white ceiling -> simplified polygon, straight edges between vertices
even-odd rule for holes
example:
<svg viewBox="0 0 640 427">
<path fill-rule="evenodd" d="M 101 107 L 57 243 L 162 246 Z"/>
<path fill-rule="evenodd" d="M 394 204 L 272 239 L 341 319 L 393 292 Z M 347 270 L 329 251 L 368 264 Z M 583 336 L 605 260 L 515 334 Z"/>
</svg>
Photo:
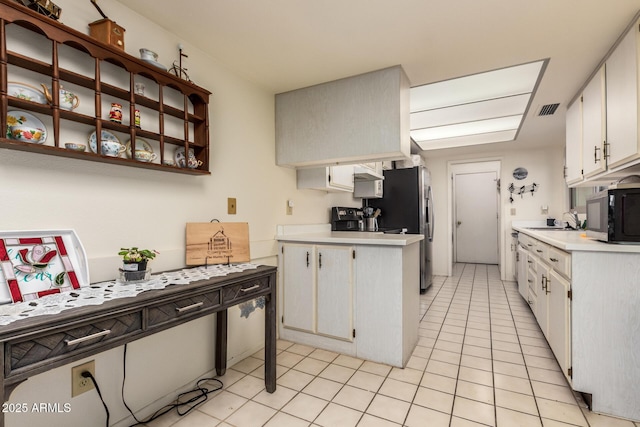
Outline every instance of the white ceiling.
<svg viewBox="0 0 640 427">
<path fill-rule="evenodd" d="M 405 70 L 413 86 L 425 84 L 547 58 L 549 63 L 518 138 L 513 142 L 486 145 L 493 148 L 534 147 L 564 144 L 564 115 L 567 105 L 640 8 L 640 0 L 179 0 L 118 0 L 123 4 L 162 26 L 206 52 L 228 68 L 274 93 L 278 93 L 400 64 Z M 539 107 L 549 103 L 561 103 L 555 115 L 548 117 L 533 117 Z"/>
</svg>

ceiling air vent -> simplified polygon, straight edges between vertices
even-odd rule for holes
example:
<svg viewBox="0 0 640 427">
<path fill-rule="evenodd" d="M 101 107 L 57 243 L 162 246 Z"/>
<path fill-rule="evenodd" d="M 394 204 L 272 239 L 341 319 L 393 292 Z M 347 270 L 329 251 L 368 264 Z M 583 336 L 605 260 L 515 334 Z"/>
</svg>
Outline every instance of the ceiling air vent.
<svg viewBox="0 0 640 427">
<path fill-rule="evenodd" d="M 553 104 L 548 104 L 544 105 L 540 108 L 538 113 L 537 116 L 548 116 L 553 115 L 556 111 L 560 104 L 559 103 L 555 103 Z"/>
</svg>

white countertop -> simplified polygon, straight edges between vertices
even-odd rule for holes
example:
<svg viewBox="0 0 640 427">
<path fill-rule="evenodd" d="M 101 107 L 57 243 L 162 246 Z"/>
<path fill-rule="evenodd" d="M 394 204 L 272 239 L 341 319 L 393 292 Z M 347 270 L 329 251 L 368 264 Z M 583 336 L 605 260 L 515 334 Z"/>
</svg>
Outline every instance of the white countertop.
<svg viewBox="0 0 640 427">
<path fill-rule="evenodd" d="M 385 234 L 381 232 L 319 231 L 319 232 L 292 234 L 282 234 L 276 235 L 275 239 L 279 241 L 300 242 L 307 242 L 337 244 L 369 245 L 390 246 L 406 246 L 423 240 L 424 236 L 420 234 Z"/>
<path fill-rule="evenodd" d="M 566 251 L 585 251 L 608 252 L 631 253 L 640 253 L 640 245 L 636 244 L 613 244 L 601 242 L 591 238 L 587 237 L 584 230 L 561 230 L 546 230 L 532 229 L 522 226 L 517 226 L 513 225 L 513 230 L 523 233 L 551 245 Z"/>
</svg>

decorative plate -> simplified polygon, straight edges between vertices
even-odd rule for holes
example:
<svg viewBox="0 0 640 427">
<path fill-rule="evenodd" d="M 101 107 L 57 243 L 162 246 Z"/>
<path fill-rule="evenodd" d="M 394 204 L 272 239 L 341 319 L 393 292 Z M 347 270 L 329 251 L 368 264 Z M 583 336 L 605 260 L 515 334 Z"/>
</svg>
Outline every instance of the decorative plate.
<svg viewBox="0 0 640 427">
<path fill-rule="evenodd" d="M 513 177 L 518 180 L 522 180 L 526 178 L 528 176 L 528 172 L 526 168 L 522 167 L 517 167 L 519 168 L 514 169 L 513 173 Z"/>
<path fill-rule="evenodd" d="M 15 126 L 24 125 L 35 132 L 21 132 L 22 137 L 20 140 L 29 142 L 42 143 L 46 141 L 47 137 L 47 130 L 44 124 L 35 116 L 25 111 L 19 110 L 15 110 L 7 112 L 7 131 L 6 136 L 10 139 L 19 139 L 17 138 L 13 138 L 10 127 Z M 40 131 L 40 135 L 36 133 Z"/>
<path fill-rule="evenodd" d="M 144 150 L 153 153 L 153 149 L 151 145 L 145 140 L 141 138 L 136 138 L 136 150 Z M 130 158 L 132 157 L 131 148 L 131 140 L 129 140 L 126 144 L 126 148 L 125 152 L 127 157 Z"/>
<path fill-rule="evenodd" d="M 101 132 L 101 141 L 110 141 L 117 142 L 121 144 L 120 140 L 112 133 L 103 129 Z M 90 134 L 88 140 L 90 148 L 93 153 L 97 153 L 96 134 L 96 130 Z"/>
<path fill-rule="evenodd" d="M 41 90 L 37 88 L 24 83 L 16 82 L 8 82 L 7 89 L 8 95 L 17 98 L 41 104 L 47 104 L 47 101 L 45 95 Z"/>
<path fill-rule="evenodd" d="M 0 304 L 7 303 L 34 300 L 43 296 L 73 290 L 89 284 L 89 277 L 88 266 L 85 252 L 77 236 L 73 230 L 54 230 L 50 231 L 0 231 Z"/>
</svg>

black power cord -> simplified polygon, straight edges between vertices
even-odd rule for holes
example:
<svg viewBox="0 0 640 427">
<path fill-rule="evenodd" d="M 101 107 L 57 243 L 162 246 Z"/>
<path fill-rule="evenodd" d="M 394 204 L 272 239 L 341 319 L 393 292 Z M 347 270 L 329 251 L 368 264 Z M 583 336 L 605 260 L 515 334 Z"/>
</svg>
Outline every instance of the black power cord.
<svg viewBox="0 0 640 427">
<path fill-rule="evenodd" d="M 122 395 L 122 400 L 124 405 L 136 422 L 132 427 L 144 424 L 156 419 L 176 408 L 179 417 L 186 415 L 198 406 L 207 401 L 209 394 L 222 389 L 223 384 L 220 380 L 213 378 L 204 378 L 197 381 L 195 389 L 179 394 L 176 403 L 166 405 L 155 412 L 148 418 L 144 420 L 139 420 L 133 412 L 126 402 L 124 394 L 126 375 L 126 364 L 127 344 L 125 344 L 123 355 L 123 370 Z M 208 381 L 214 381 L 218 383 L 215 388 L 209 389 L 201 385 Z M 181 412 L 183 405 L 188 407 L 187 411 Z M 188 397 L 186 401 L 181 401 L 184 397 Z"/>
<path fill-rule="evenodd" d="M 99 396 L 105 409 L 106 415 L 106 426 L 109 427 L 109 423 L 110 415 L 108 408 L 105 402 L 99 387 L 96 380 L 93 375 L 89 372 L 84 370 L 81 374 L 81 376 L 85 378 L 89 378 L 92 381 Z"/>
</svg>

